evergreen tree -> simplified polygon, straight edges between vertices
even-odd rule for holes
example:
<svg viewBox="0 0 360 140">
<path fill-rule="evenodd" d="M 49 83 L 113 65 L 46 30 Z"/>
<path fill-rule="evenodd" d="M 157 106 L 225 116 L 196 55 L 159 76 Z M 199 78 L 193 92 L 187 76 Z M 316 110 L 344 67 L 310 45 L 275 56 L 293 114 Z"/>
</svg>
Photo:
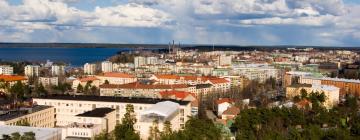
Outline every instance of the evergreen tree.
<svg viewBox="0 0 360 140">
<path fill-rule="evenodd" d="M 148 139 L 151 140 L 159 140 L 160 138 L 160 131 L 158 127 L 158 120 L 154 120 L 152 126 L 150 126 L 150 130 L 149 134 L 150 134 Z"/>
<path fill-rule="evenodd" d="M 82 85 L 80 84 L 78 84 L 77 89 L 77 91 L 76 89 L 77 93 L 82 93 L 83 91 L 84 90 Z"/>
<path fill-rule="evenodd" d="M 120 124 L 116 126 L 114 131 L 115 139 L 118 140 L 139 140 L 140 138 L 139 134 L 135 132 L 134 125 L 135 124 L 137 120 L 136 120 L 134 112 L 134 108 L 132 104 L 127 104 L 126 107 L 126 112 L 123 117 L 122 120 L 121 124 Z"/>
</svg>

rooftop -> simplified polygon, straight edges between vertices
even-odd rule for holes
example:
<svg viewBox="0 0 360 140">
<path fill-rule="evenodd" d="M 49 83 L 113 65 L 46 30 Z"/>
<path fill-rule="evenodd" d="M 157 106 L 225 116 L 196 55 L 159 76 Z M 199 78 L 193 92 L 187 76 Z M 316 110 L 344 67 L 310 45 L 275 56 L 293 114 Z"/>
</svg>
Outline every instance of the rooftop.
<svg viewBox="0 0 360 140">
<path fill-rule="evenodd" d="M 181 88 L 185 88 L 189 87 L 185 84 L 167 84 L 169 85 L 163 84 L 144 84 L 140 82 L 135 82 L 133 83 L 123 84 L 119 85 L 115 84 L 106 84 L 100 85 L 100 88 L 110 88 L 127 89 L 168 89 Z"/>
<path fill-rule="evenodd" d="M 76 116 L 83 117 L 105 117 L 106 115 L 107 114 L 115 110 L 116 109 L 106 108 L 95 108 L 94 110 L 88 111 L 81 114 L 76 115 Z"/>
<path fill-rule="evenodd" d="M 47 97 L 43 97 L 33 98 L 36 99 L 40 99 L 59 100 L 64 100 L 83 101 L 88 101 L 107 102 L 113 102 L 126 103 L 151 104 L 155 104 L 159 102 L 166 101 L 171 101 L 177 103 L 181 105 L 187 105 L 191 102 L 187 101 L 180 101 L 172 99 L 165 99 L 149 98 L 131 97 L 121 97 L 103 96 L 95 96 L 89 95 L 91 96 L 85 95 L 55 95 Z"/>
<path fill-rule="evenodd" d="M 135 78 L 135 76 L 133 75 L 128 74 L 124 73 L 116 72 L 108 72 L 104 73 L 98 76 L 109 77 L 125 78 Z"/>
<path fill-rule="evenodd" d="M 61 135 L 61 129 L 55 128 L 42 128 L 36 127 L 18 126 L 0 125 L 0 138 L 4 138 L 1 136 L 6 135 L 10 135 L 15 132 L 20 132 L 18 133 L 22 134 L 26 132 L 34 132 L 35 134 L 35 139 L 39 140 L 50 139 L 51 139 L 54 134 Z"/>
<path fill-rule="evenodd" d="M 14 119 L 25 115 L 33 113 L 39 111 L 50 108 L 52 107 L 50 106 L 37 105 L 30 108 L 21 108 L 18 110 L 13 110 L 8 111 L 6 110 L 1 112 L 3 113 L 0 113 L 0 121 L 5 121 Z"/>
<path fill-rule="evenodd" d="M 0 80 L 4 80 L 6 82 L 16 81 L 27 80 L 27 78 L 23 76 L 15 75 L 0 75 Z"/>
</svg>

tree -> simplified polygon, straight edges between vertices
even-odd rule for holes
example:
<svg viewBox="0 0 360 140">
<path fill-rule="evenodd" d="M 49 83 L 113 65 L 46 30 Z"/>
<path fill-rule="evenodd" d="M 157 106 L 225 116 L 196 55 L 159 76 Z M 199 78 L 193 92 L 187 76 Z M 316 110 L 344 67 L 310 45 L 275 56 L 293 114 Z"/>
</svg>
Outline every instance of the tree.
<svg viewBox="0 0 360 140">
<path fill-rule="evenodd" d="M 165 121 L 164 124 L 162 135 L 163 136 L 168 136 L 172 134 L 171 122 L 169 121 Z"/>
<path fill-rule="evenodd" d="M 21 81 L 17 81 L 14 85 L 10 87 L 10 90 L 9 90 L 12 95 L 13 99 L 17 100 L 17 99 L 25 97 L 24 96 L 24 86 L 22 82 Z"/>
<path fill-rule="evenodd" d="M 30 126 L 30 124 L 26 118 L 25 119 L 21 119 L 18 121 L 16 123 L 17 126 Z"/>
<path fill-rule="evenodd" d="M 104 84 L 110 84 L 108 80 L 106 80 L 105 79 Z"/>
<path fill-rule="evenodd" d="M 305 89 L 301 89 L 300 91 L 301 99 L 307 99 L 308 98 L 308 94 L 306 90 Z"/>
<path fill-rule="evenodd" d="M 11 139 L 14 140 L 20 140 L 21 136 L 19 132 L 16 132 L 11 134 Z"/>
<path fill-rule="evenodd" d="M 25 132 L 21 137 L 20 139 L 23 140 L 35 140 L 35 133 L 33 132 Z"/>
<path fill-rule="evenodd" d="M 150 130 L 149 134 L 150 134 L 148 139 L 151 140 L 159 140 L 160 138 L 160 131 L 158 125 L 158 120 L 154 120 L 152 126 L 150 126 Z"/>
<path fill-rule="evenodd" d="M 77 93 L 82 93 L 83 91 L 84 90 L 82 85 L 80 84 L 78 84 L 77 89 Z"/>
<path fill-rule="evenodd" d="M 94 139 L 97 140 L 109 140 L 110 138 L 107 132 L 105 130 L 100 133 L 101 134 L 96 135 Z"/>
<path fill-rule="evenodd" d="M 123 117 L 122 120 L 121 124 L 120 124 L 116 126 L 114 131 L 115 139 L 118 140 L 139 140 L 140 138 L 139 134 L 135 132 L 134 125 L 135 124 L 137 120 L 136 120 L 134 112 L 134 108 L 132 104 L 127 104 L 126 107 L 126 112 Z"/>
</svg>

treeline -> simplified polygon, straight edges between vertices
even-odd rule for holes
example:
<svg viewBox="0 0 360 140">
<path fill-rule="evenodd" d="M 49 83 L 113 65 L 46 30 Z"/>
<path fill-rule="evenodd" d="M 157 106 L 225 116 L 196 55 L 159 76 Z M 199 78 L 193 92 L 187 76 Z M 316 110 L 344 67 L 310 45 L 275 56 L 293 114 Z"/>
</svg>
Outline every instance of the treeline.
<svg viewBox="0 0 360 140">
<path fill-rule="evenodd" d="M 299 109 L 295 107 L 293 108 L 270 108 L 246 109 L 241 111 L 232 127 L 232 131 L 236 134 L 236 138 L 240 140 L 245 139 L 275 139 L 279 140 L 292 139 L 296 140 L 309 139 L 337 139 L 341 140 L 356 139 L 360 139 L 360 117 L 358 111 L 357 98 L 348 96 L 345 102 L 337 107 L 329 110 L 326 109 L 321 106 L 315 106 L 311 109 Z"/>
</svg>

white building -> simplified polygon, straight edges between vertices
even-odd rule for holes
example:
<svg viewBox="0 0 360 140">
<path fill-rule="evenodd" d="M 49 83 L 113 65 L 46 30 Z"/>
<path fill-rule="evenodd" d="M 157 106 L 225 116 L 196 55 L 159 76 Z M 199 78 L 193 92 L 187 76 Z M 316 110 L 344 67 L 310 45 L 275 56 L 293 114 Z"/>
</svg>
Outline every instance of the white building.
<svg viewBox="0 0 360 140">
<path fill-rule="evenodd" d="M 312 92 L 324 93 L 325 97 L 326 95 L 325 102 L 322 104 L 327 108 L 331 108 L 335 106 L 339 103 L 340 89 L 340 88 L 334 86 L 328 85 L 316 85 L 303 84 L 299 85 L 293 85 L 286 88 L 286 97 L 291 99 L 296 96 L 298 95 L 301 96 L 301 90 L 304 89 L 309 94 Z"/>
<path fill-rule="evenodd" d="M 104 131 L 108 132 L 109 133 L 115 129 L 116 121 L 116 114 L 115 109 L 107 108 L 95 108 L 95 109 L 73 116 L 69 116 L 71 117 L 67 119 L 74 121 L 72 123 L 62 128 L 62 134 L 63 139 L 70 138 L 83 138 L 92 139 L 97 135 Z"/>
<path fill-rule="evenodd" d="M 268 79 L 272 77 L 273 78 L 278 79 L 279 75 L 279 70 L 269 66 L 265 65 L 253 65 L 249 64 L 247 65 L 243 65 L 234 67 L 233 70 L 233 74 L 246 77 L 247 78 L 250 80 L 259 80 L 259 82 L 264 82 Z"/>
<path fill-rule="evenodd" d="M 43 105 L 47 105 L 54 106 L 56 113 L 56 125 L 62 127 L 67 126 L 73 123 L 75 119 L 72 119 L 72 116 L 96 109 L 105 107 L 115 109 L 116 113 L 116 122 L 118 125 L 126 112 L 126 104 L 133 104 L 136 117 L 137 121 L 138 120 L 134 126 L 135 130 L 138 131 L 142 139 L 147 139 L 149 132 L 149 128 L 152 124 L 154 119 L 155 118 L 159 120 L 159 129 L 162 130 L 163 122 L 167 121 L 171 122 L 173 131 L 176 131 L 185 127 L 185 123 L 189 118 L 187 117 L 191 116 L 191 103 L 188 101 L 180 101 L 169 99 L 165 100 L 163 99 L 141 98 L 112 97 L 111 97 L 105 96 L 51 96 L 53 97 L 39 98 L 32 98 L 35 104 Z"/>
<path fill-rule="evenodd" d="M 14 126 L 4 125 L 0 125 L 0 139 L 4 139 L 3 138 L 4 135 L 8 135 L 11 136 L 11 134 L 17 132 L 21 135 L 22 135 L 27 132 L 33 132 L 35 135 L 35 139 L 38 140 L 62 140 L 62 133 L 61 129 L 55 128 L 43 128 L 37 127 L 19 126 Z"/>
<path fill-rule="evenodd" d="M 109 61 L 103 61 L 101 64 L 101 71 L 104 72 L 112 72 L 113 70 L 113 63 Z"/>
<path fill-rule="evenodd" d="M 84 66 L 84 74 L 93 75 L 96 73 L 96 64 L 94 64 L 86 63 Z"/>
<path fill-rule="evenodd" d="M 232 64 L 232 57 L 231 56 L 223 55 L 219 55 L 218 58 L 218 64 L 219 66 L 223 66 L 227 65 L 228 66 Z"/>
<path fill-rule="evenodd" d="M 12 67 L 8 65 L 1 65 L 0 68 L 0 75 L 13 75 L 13 67 Z"/>
<path fill-rule="evenodd" d="M 27 65 L 26 67 L 25 65 L 24 72 L 25 76 L 31 77 L 35 77 L 39 76 L 39 70 L 40 66 L 36 65 Z"/>
<path fill-rule="evenodd" d="M 56 76 L 65 75 L 65 66 L 63 65 L 53 65 L 51 68 L 51 72 L 53 76 Z"/>
<path fill-rule="evenodd" d="M 43 86 L 58 86 L 58 80 L 59 82 L 58 77 L 41 77 L 40 76 L 39 81 Z"/>
<path fill-rule="evenodd" d="M 142 67 L 140 66 L 146 65 L 146 58 L 141 56 L 136 57 L 134 58 L 134 62 L 135 68 Z"/>
</svg>

